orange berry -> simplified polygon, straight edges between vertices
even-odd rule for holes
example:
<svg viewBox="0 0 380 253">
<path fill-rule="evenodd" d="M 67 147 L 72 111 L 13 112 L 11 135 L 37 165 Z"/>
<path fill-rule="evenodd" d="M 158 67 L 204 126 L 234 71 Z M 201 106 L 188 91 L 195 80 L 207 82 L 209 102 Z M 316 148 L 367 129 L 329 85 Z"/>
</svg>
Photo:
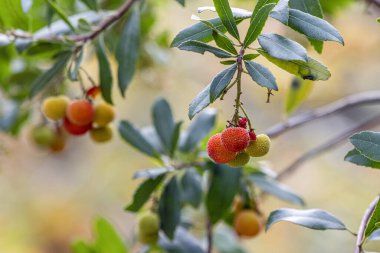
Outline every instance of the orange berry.
<svg viewBox="0 0 380 253">
<path fill-rule="evenodd" d="M 246 129 L 239 127 L 229 127 L 231 128 L 227 128 L 222 132 L 221 136 L 221 140 L 223 144 L 228 151 L 235 152 L 240 152 L 244 150 L 249 144 L 250 138 L 249 134 Z"/>
<path fill-rule="evenodd" d="M 85 134 L 88 130 L 90 130 L 92 126 L 91 123 L 87 125 L 83 126 L 80 126 L 73 123 L 68 120 L 70 119 L 65 118 L 63 124 L 64 129 L 69 133 L 72 135 L 81 135 Z"/>
<path fill-rule="evenodd" d="M 79 99 L 71 102 L 68 106 L 66 110 L 66 116 L 70 122 L 71 122 L 76 125 L 81 126 L 86 126 L 91 123 L 92 123 L 94 116 L 94 109 L 92 105 L 88 100 L 83 99 Z"/>
<path fill-rule="evenodd" d="M 234 159 L 235 158 L 237 154 L 234 152 L 228 151 L 222 143 L 221 138 L 221 134 L 219 133 L 220 134 L 216 134 L 210 138 L 207 144 L 207 151 L 209 156 L 214 162 L 224 164 L 222 163 L 227 163 Z"/>
<path fill-rule="evenodd" d="M 240 212 L 235 216 L 234 225 L 235 230 L 238 235 L 244 237 L 253 237 L 257 235 L 261 232 L 262 228 L 262 224 L 261 224 L 260 220 L 254 211 L 250 210 L 244 210 Z"/>
<path fill-rule="evenodd" d="M 66 145 L 66 138 L 65 134 L 60 131 L 58 132 L 57 132 L 54 138 L 53 142 L 50 146 L 50 150 L 55 153 L 59 153 L 59 152 L 63 151 Z"/>
</svg>

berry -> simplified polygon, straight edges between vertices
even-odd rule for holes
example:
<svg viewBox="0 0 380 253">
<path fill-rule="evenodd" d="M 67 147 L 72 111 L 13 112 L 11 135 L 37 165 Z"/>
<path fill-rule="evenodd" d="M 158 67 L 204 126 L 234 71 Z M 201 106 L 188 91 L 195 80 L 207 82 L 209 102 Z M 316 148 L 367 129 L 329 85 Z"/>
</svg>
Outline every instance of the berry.
<svg viewBox="0 0 380 253">
<path fill-rule="evenodd" d="M 31 137 L 34 143 L 38 146 L 43 147 L 47 147 L 53 143 L 54 137 L 54 131 L 50 128 L 47 126 L 36 126 L 32 129 L 31 133 Z"/>
<path fill-rule="evenodd" d="M 86 91 L 86 96 L 90 97 L 95 98 L 99 95 L 101 91 L 99 86 L 94 86 L 90 88 Z"/>
<path fill-rule="evenodd" d="M 147 212 L 139 218 L 138 223 L 138 233 L 139 241 L 144 244 L 152 245 L 157 243 L 158 239 L 159 230 L 160 226 L 160 222 L 159 218 L 156 214 L 151 212 Z"/>
<path fill-rule="evenodd" d="M 105 126 L 114 120 L 115 115 L 114 110 L 112 106 L 106 103 L 100 103 L 95 106 L 95 109 L 93 122 L 97 124 L 98 126 L 103 127 Z"/>
<path fill-rule="evenodd" d="M 250 157 L 247 153 L 243 152 L 237 155 L 235 159 L 229 162 L 228 163 L 228 164 L 230 167 L 239 168 L 245 165 L 249 162 L 250 158 Z"/>
<path fill-rule="evenodd" d="M 221 134 L 219 133 L 220 134 L 216 134 L 210 138 L 207 144 L 207 151 L 209 156 L 214 162 L 224 164 L 222 163 L 227 163 L 234 159 L 235 158 L 237 154 L 234 152 L 228 151 L 222 143 L 221 138 Z"/>
<path fill-rule="evenodd" d="M 253 130 L 249 132 L 250 139 L 251 141 L 255 141 L 257 138 L 256 134 Z"/>
<path fill-rule="evenodd" d="M 222 142 L 225 147 L 228 151 L 235 152 L 240 152 L 244 150 L 248 145 L 250 140 L 250 136 L 246 130 L 240 127 L 229 127 L 231 128 L 227 128 L 222 132 L 221 137 Z"/>
<path fill-rule="evenodd" d="M 87 100 L 83 99 L 78 99 L 80 100 L 75 100 L 71 102 L 68 106 L 66 110 L 66 116 L 69 120 L 71 122 L 76 125 L 81 126 L 86 126 L 91 123 L 92 123 L 94 116 L 94 109 L 91 103 Z"/>
<path fill-rule="evenodd" d="M 87 125 L 83 126 L 80 126 L 75 124 L 71 122 L 70 121 L 69 119 L 65 118 L 63 124 L 64 129 L 69 133 L 73 135 L 81 135 L 85 134 L 88 130 L 90 130 L 92 126 L 91 123 Z"/>
<path fill-rule="evenodd" d="M 66 136 L 61 132 L 57 132 L 54 137 L 54 139 L 51 145 L 50 146 L 50 150 L 55 153 L 59 153 L 59 152 L 63 151 L 66 145 Z"/>
<path fill-rule="evenodd" d="M 250 210 L 244 210 L 240 212 L 235 216 L 234 225 L 235 230 L 238 235 L 244 237 L 253 237 L 259 234 L 262 229 L 262 225 L 258 217 L 254 211 Z"/>
<path fill-rule="evenodd" d="M 245 128 L 247 127 L 248 119 L 244 117 L 245 118 L 240 118 L 238 122 L 239 127 L 246 129 Z"/>
<path fill-rule="evenodd" d="M 98 143 L 102 143 L 107 142 L 111 140 L 113 135 L 112 130 L 109 126 L 104 127 L 94 128 L 90 130 L 90 136 L 92 140 Z"/>
<path fill-rule="evenodd" d="M 270 146 L 270 139 L 267 135 L 263 134 L 259 134 L 261 135 L 257 135 L 257 139 L 255 141 L 251 141 L 249 145 L 246 150 L 247 153 L 252 157 L 260 157 L 265 155 L 269 152 Z"/>
<path fill-rule="evenodd" d="M 41 107 L 41 110 L 45 117 L 51 120 L 59 120 L 64 118 L 65 117 L 66 109 L 69 103 L 69 98 L 65 96 L 61 95 L 62 96 L 57 96 L 49 97 L 45 99 L 44 100 Z"/>
</svg>

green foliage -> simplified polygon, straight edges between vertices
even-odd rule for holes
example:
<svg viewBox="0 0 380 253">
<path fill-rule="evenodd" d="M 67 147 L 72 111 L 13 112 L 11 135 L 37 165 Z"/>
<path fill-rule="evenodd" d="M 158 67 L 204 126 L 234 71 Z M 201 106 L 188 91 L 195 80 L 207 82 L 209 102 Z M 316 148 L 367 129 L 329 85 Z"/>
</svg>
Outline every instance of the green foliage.
<svg viewBox="0 0 380 253">
<path fill-rule="evenodd" d="M 223 92 L 227 87 L 230 83 L 237 69 L 237 65 L 235 64 L 217 74 L 210 84 L 209 99 L 211 103 L 213 102 L 221 96 Z"/>
<path fill-rule="evenodd" d="M 357 149 L 353 149 L 347 153 L 344 159 L 347 161 L 357 165 L 360 166 L 368 167 L 376 169 L 380 169 L 380 162 L 374 161 L 361 154 Z"/>
<path fill-rule="evenodd" d="M 287 114 L 291 114 L 293 112 L 299 107 L 308 96 L 311 92 L 313 87 L 313 82 L 309 80 L 305 80 L 298 78 L 294 78 L 288 91 L 286 96 L 285 107 L 285 111 Z"/>
<path fill-rule="evenodd" d="M 350 137 L 350 142 L 353 144 L 357 151 L 358 151 L 364 156 L 371 160 L 376 162 L 380 162 L 380 133 L 368 131 L 364 131 L 364 132 L 357 133 Z"/>
<path fill-rule="evenodd" d="M 260 64 L 252 61 L 245 61 L 245 66 L 247 70 L 253 81 L 254 81 L 259 85 L 263 87 L 265 87 L 272 90 L 278 90 L 278 88 L 275 77 L 273 75 L 269 70 Z"/>
<path fill-rule="evenodd" d="M 231 9 L 228 0 L 213 0 L 214 5 L 219 17 L 229 33 L 230 34 L 237 39 L 240 39 L 239 31 L 238 31 L 236 22 L 235 20 Z"/>
<path fill-rule="evenodd" d="M 183 176 L 180 181 L 182 190 L 182 201 L 183 201 L 190 204 L 191 206 L 195 208 L 199 208 L 200 205 L 202 200 L 202 192 L 203 194 L 201 180 L 202 180 L 201 176 L 193 169 L 188 169 Z"/>
<path fill-rule="evenodd" d="M 365 228 L 364 233 L 365 238 L 369 237 L 378 227 L 379 229 L 380 215 L 380 200 L 378 200 L 372 213 L 367 223 Z"/>
<path fill-rule="evenodd" d="M 96 53 L 98 61 L 99 77 L 100 82 L 101 94 L 104 100 L 109 103 L 112 104 L 112 88 L 113 80 L 109 62 L 107 57 L 106 50 L 103 37 L 100 37 L 97 43 L 96 44 Z"/>
</svg>

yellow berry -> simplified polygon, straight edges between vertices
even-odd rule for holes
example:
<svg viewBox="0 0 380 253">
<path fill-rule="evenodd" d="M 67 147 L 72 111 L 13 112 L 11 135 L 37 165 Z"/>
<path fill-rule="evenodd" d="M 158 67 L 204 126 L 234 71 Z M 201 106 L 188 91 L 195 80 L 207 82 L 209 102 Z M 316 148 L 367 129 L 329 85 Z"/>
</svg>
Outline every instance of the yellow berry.
<svg viewBox="0 0 380 253">
<path fill-rule="evenodd" d="M 46 98 L 43 102 L 41 108 L 42 113 L 44 114 L 46 118 L 53 120 L 59 120 L 64 118 L 65 117 L 66 109 L 68 105 L 69 101 L 69 98 L 65 96 L 61 95 L 59 96 L 55 96 Z"/>
<path fill-rule="evenodd" d="M 259 134 L 261 135 L 257 135 L 257 139 L 253 141 L 252 140 L 246 149 L 246 154 L 247 152 L 249 156 L 254 157 L 260 157 L 265 155 L 269 152 L 270 146 L 270 139 L 267 135 L 263 134 Z"/>
<path fill-rule="evenodd" d="M 236 232 L 239 236 L 248 237 L 253 237 L 257 235 L 261 232 L 262 228 L 262 225 L 258 217 L 254 211 L 250 210 L 245 210 L 236 214 L 236 216 L 234 222 L 234 227 Z"/>
<path fill-rule="evenodd" d="M 231 167 L 237 168 L 241 167 L 245 165 L 249 162 L 250 158 L 250 157 L 247 153 L 243 152 L 237 155 L 235 159 L 227 163 Z"/>
<path fill-rule="evenodd" d="M 108 126 L 104 127 L 94 128 L 90 130 L 90 136 L 92 140 L 98 143 L 102 143 L 110 141 L 112 139 L 113 135 L 112 129 Z"/>
<path fill-rule="evenodd" d="M 108 124 L 114 120 L 115 114 L 114 110 L 112 106 L 106 103 L 100 103 L 95 106 L 95 113 L 93 122 L 99 126 L 102 127 L 106 126 Z"/>
</svg>

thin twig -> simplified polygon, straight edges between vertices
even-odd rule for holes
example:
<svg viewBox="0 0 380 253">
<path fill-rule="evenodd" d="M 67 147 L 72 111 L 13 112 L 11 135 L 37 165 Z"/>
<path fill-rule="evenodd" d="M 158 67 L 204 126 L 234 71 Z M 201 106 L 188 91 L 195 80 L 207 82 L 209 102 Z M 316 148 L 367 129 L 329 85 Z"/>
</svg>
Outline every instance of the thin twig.
<svg viewBox="0 0 380 253">
<path fill-rule="evenodd" d="M 239 55 L 237 58 L 237 92 L 235 102 L 235 112 L 233 117 L 231 121 L 235 123 L 235 125 L 238 125 L 239 117 L 239 113 L 241 102 L 240 98 L 241 98 L 242 91 L 241 90 L 241 78 L 243 70 L 243 64 L 242 66 L 244 53 L 245 51 L 243 46 L 240 50 Z"/>
<path fill-rule="evenodd" d="M 276 125 L 272 127 L 266 131 L 267 135 L 272 138 L 276 137 L 290 130 L 312 121 L 332 114 L 338 112 L 346 110 L 358 106 L 372 104 L 376 103 L 380 103 L 380 91 L 369 91 L 367 92 L 360 93 L 343 98 L 332 103 L 318 108 L 309 112 L 298 115 L 290 118 L 284 122 Z"/>
<path fill-rule="evenodd" d="M 208 219 L 206 223 L 207 237 L 207 253 L 212 253 L 213 245 L 213 230 L 212 225 L 210 220 Z"/>
<path fill-rule="evenodd" d="M 362 219 L 358 232 L 357 240 L 356 245 L 355 253 L 362 253 L 362 247 L 365 234 L 364 236 L 364 234 L 369 220 L 373 213 L 376 206 L 380 199 L 380 195 L 378 195 L 371 203 L 365 212 Z"/>
</svg>

